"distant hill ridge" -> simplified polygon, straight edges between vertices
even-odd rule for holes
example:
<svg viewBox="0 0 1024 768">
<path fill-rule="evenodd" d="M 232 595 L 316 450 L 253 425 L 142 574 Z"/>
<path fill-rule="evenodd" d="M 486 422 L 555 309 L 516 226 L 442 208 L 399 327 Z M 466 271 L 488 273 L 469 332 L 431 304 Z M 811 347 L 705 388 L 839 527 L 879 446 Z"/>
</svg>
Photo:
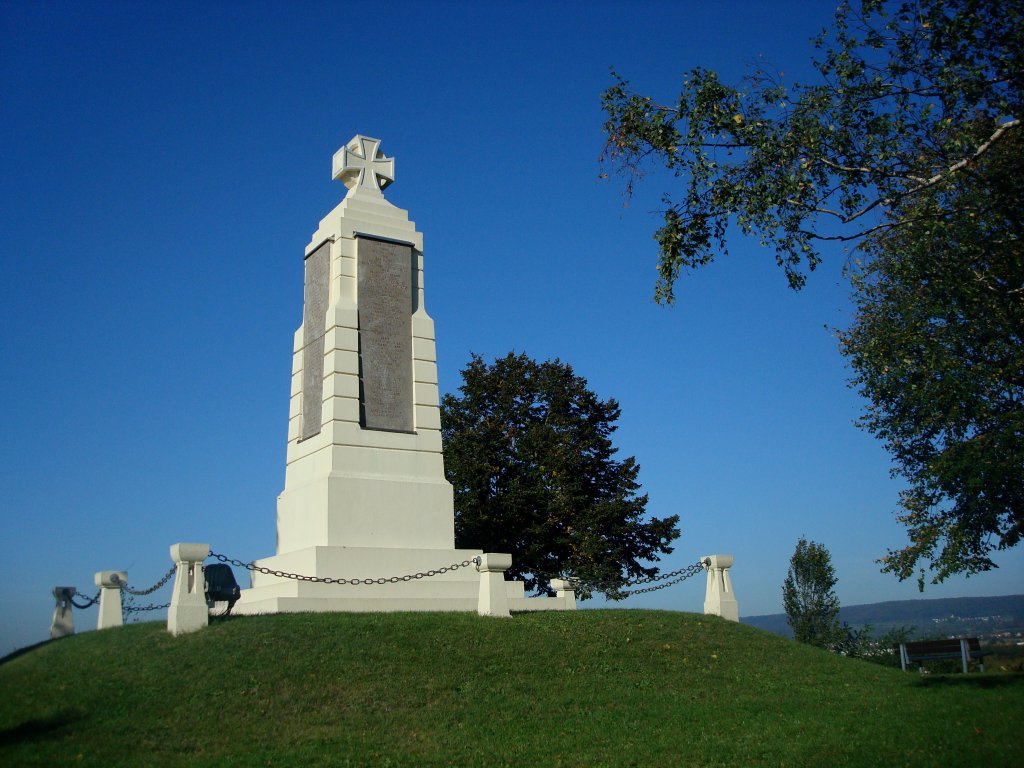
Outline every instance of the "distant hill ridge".
<svg viewBox="0 0 1024 768">
<path fill-rule="evenodd" d="M 840 607 L 839 620 L 855 627 L 870 625 L 878 632 L 900 627 L 913 627 L 916 635 L 922 637 L 968 633 L 988 635 L 997 632 L 1024 631 L 1024 594 L 1006 596 L 920 599 L 892 601 Z M 785 636 L 792 635 L 784 613 L 742 617 L 742 623 Z"/>
</svg>

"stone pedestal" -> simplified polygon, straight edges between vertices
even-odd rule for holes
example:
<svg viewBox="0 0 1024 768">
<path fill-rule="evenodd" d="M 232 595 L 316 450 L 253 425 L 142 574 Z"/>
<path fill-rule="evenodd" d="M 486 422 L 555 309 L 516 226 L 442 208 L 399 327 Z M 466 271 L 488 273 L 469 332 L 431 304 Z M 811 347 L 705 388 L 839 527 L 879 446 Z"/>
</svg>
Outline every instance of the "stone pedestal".
<svg viewBox="0 0 1024 768">
<path fill-rule="evenodd" d="M 122 586 L 127 583 L 127 572 L 121 571 L 104 571 L 95 573 L 94 580 L 95 585 L 100 588 L 99 612 L 97 624 L 97 629 L 100 630 L 123 625 L 122 596 Z"/>
<path fill-rule="evenodd" d="M 208 626 L 209 617 L 208 608 L 205 596 L 205 582 L 202 563 L 209 556 L 210 548 L 208 544 L 178 543 L 170 547 L 170 556 L 176 567 L 175 579 L 168 614 L 167 628 L 170 633 L 177 635 L 193 632 Z"/>
<path fill-rule="evenodd" d="M 709 562 L 707 577 L 706 596 L 704 604 L 704 613 L 718 616 L 738 623 L 739 619 L 738 604 L 734 595 L 729 570 L 733 566 L 734 559 L 732 555 L 712 555 L 701 559 Z"/>
<path fill-rule="evenodd" d="M 55 639 L 75 634 L 72 599 L 76 593 L 76 589 L 72 587 L 58 587 L 53 587 L 53 594 L 56 602 L 51 624 L 50 634 L 51 638 Z"/>
<path fill-rule="evenodd" d="M 510 617 L 504 572 L 512 566 L 512 559 L 510 554 L 484 554 L 476 567 L 480 574 L 478 605 L 478 614 L 493 617 Z"/>
<path fill-rule="evenodd" d="M 576 610 L 576 604 L 575 591 L 573 585 L 570 581 L 563 579 L 551 579 L 550 583 L 552 588 L 556 591 L 556 598 L 565 602 L 565 609 L 570 610 Z"/>
</svg>

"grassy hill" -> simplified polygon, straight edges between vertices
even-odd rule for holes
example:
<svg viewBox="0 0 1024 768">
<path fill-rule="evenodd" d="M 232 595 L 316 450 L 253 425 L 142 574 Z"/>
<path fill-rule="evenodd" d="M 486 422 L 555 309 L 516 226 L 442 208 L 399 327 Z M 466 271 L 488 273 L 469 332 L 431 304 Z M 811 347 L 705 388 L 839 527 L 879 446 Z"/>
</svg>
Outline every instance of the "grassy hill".
<svg viewBox="0 0 1024 768">
<path fill-rule="evenodd" d="M 0 664 L 0 766 L 173 766 L 686 766 L 699 764 L 793 766 L 1021 766 L 1019 727 L 1024 710 L 1024 675 L 982 674 L 922 677 L 828 654 L 749 627 L 695 614 L 649 611 L 587 611 L 516 616 L 513 620 L 484 619 L 471 614 L 304 614 L 236 618 L 218 622 L 202 632 L 174 639 L 157 622 L 82 634 L 11 655 Z"/>
</svg>

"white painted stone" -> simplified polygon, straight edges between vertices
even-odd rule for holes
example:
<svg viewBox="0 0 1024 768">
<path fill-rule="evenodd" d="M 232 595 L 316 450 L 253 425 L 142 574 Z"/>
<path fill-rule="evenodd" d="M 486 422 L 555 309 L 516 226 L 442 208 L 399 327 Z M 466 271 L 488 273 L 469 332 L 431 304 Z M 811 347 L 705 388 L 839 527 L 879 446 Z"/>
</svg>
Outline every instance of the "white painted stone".
<svg viewBox="0 0 1024 768">
<path fill-rule="evenodd" d="M 431 429 L 440 430 L 441 425 L 440 422 L 439 410 L 435 407 L 431 405 L 415 406 L 415 422 L 418 429 Z"/>
<path fill-rule="evenodd" d="M 415 405 L 431 405 L 439 401 L 439 388 L 437 384 L 430 384 L 422 382 L 415 382 L 414 389 Z"/>
<path fill-rule="evenodd" d="M 414 362 L 414 381 L 437 385 L 438 381 L 436 363 L 426 360 L 416 359 Z"/>
<path fill-rule="evenodd" d="M 512 565 L 512 558 L 510 554 L 504 553 L 488 553 L 482 555 L 476 567 L 480 574 L 479 595 L 477 613 L 482 616 L 501 617 L 510 617 L 504 574 Z"/>
<path fill-rule="evenodd" d="M 98 630 L 106 629 L 123 625 L 122 598 L 122 586 L 127 583 L 128 576 L 126 571 L 102 571 L 96 573 L 94 577 L 95 586 L 100 587 L 99 613 L 97 625 Z"/>
<path fill-rule="evenodd" d="M 358 331 L 354 328 L 344 327 L 336 324 L 325 333 L 325 350 L 346 350 L 358 353 L 359 347 Z"/>
<path fill-rule="evenodd" d="M 562 579 L 551 579 L 550 583 L 552 588 L 556 591 L 556 597 L 571 605 L 571 609 L 575 609 L 576 605 L 576 600 L 573 586 L 570 581 Z"/>
<path fill-rule="evenodd" d="M 434 341 L 417 337 L 413 338 L 413 353 L 415 359 L 428 360 L 436 360 L 436 345 Z"/>
<path fill-rule="evenodd" d="M 53 593 L 56 603 L 50 630 L 50 636 L 54 639 L 75 634 L 71 599 L 76 593 L 76 589 L 72 587 L 58 587 L 53 587 Z"/>
<path fill-rule="evenodd" d="M 519 613 L 549 611 L 571 611 L 577 609 L 575 599 L 556 597 L 517 597 L 509 596 L 508 601 L 509 611 L 514 614 Z"/>
<path fill-rule="evenodd" d="M 170 547 L 170 556 L 176 567 L 175 579 L 168 616 L 167 630 L 175 636 L 200 630 L 208 625 L 208 608 L 205 596 L 205 580 L 201 563 L 209 556 L 210 548 L 208 544 L 178 543 Z"/>
<path fill-rule="evenodd" d="M 733 566 L 734 559 L 732 555 L 711 555 L 701 559 L 710 562 L 707 566 L 707 583 L 704 610 L 705 614 L 720 616 L 725 619 L 738 622 L 739 618 L 738 604 L 734 595 L 729 570 Z"/>
</svg>

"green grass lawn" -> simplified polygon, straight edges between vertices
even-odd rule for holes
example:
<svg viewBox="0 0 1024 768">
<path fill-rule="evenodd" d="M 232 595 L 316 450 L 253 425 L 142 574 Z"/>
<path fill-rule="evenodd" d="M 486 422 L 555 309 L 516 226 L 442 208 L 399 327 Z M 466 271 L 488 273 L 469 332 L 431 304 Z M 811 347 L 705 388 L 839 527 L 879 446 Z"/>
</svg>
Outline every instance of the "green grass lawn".
<svg viewBox="0 0 1024 768">
<path fill-rule="evenodd" d="M 659 611 L 589 610 L 577 612 L 518 615 L 511 620 L 486 619 L 470 614 L 304 614 L 231 618 L 192 635 L 171 637 L 159 622 L 91 632 L 38 646 L 0 662 L 0 765 L 181 766 L 699 766 L 1024 766 L 1024 675 L 999 673 L 924 677 L 840 657 L 715 617 Z"/>
</svg>

